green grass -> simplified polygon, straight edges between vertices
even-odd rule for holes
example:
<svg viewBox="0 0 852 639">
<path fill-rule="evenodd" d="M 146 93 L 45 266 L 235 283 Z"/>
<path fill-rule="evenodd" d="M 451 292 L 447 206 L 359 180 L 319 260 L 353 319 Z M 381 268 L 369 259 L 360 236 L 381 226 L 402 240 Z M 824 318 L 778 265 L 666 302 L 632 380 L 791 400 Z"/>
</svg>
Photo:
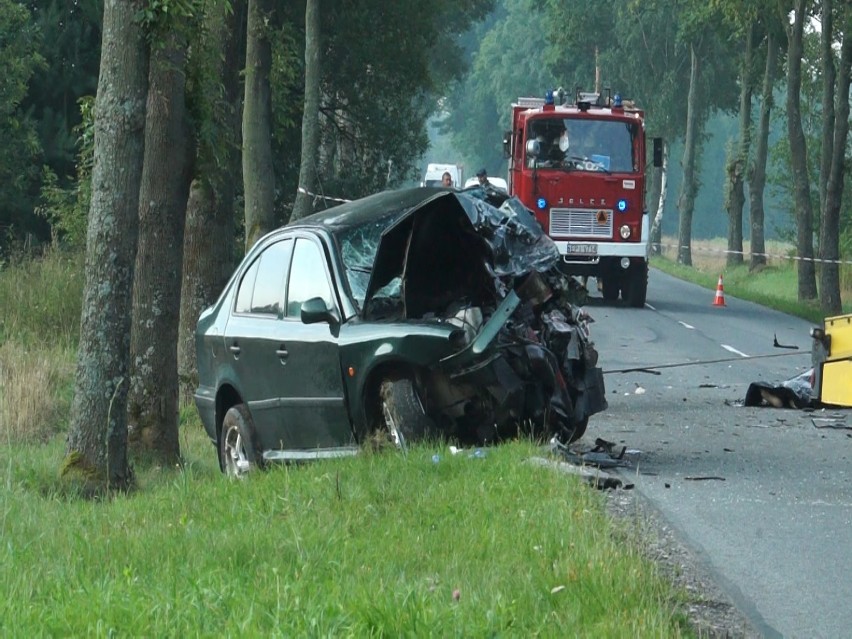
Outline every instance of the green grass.
<svg viewBox="0 0 852 639">
<path fill-rule="evenodd" d="M 78 338 L 84 277 L 83 272 L 83 257 L 81 253 L 67 253 L 51 249 L 41 258 L 23 258 L 6 265 L 0 264 L 0 344 L 12 340 L 25 347 L 42 344 L 65 345 L 75 344 Z"/>
<path fill-rule="evenodd" d="M 671 275 L 715 291 L 719 276 L 723 276 L 724 294 L 751 301 L 820 324 L 826 315 L 817 302 L 802 302 L 797 299 L 798 281 L 795 263 L 791 261 L 773 260 L 757 272 L 750 272 L 748 263 L 732 267 L 726 265 L 724 258 L 718 252 L 710 257 L 698 246 L 693 255 L 693 267 L 675 263 L 673 256 L 652 257 L 652 266 Z M 843 313 L 852 312 L 852 291 L 842 289 Z M 719 244 L 715 241 L 703 244 Z"/>
<path fill-rule="evenodd" d="M 279 467 L 241 482 L 228 481 L 218 472 L 213 447 L 202 437 L 197 423 L 184 426 L 185 469 L 147 469 L 140 474 L 138 491 L 106 501 L 86 501 L 64 494 L 55 475 L 62 444 L 11 447 L 2 473 L 0 571 L 5 596 L 0 601 L 0 635 L 130 636 L 508 636 L 669 637 L 686 633 L 682 617 L 673 611 L 677 596 L 623 534 L 617 534 L 604 512 L 602 497 L 575 479 L 525 461 L 540 452 L 523 442 L 489 450 L 483 460 L 428 447 L 414 449 L 406 456 L 393 452 L 295 467 Z"/>
</svg>

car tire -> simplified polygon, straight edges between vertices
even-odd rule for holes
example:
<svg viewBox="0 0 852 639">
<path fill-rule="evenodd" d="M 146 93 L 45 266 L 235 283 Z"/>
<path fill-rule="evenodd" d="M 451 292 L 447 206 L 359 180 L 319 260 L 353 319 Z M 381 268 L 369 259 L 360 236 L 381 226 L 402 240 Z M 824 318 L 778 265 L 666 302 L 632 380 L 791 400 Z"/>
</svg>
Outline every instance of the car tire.
<svg viewBox="0 0 852 639">
<path fill-rule="evenodd" d="M 573 431 L 568 438 L 566 444 L 570 444 L 579 440 L 585 433 L 587 429 L 589 418 L 587 417 L 580 422 L 576 424 Z"/>
<path fill-rule="evenodd" d="M 386 379 L 381 382 L 379 389 L 379 398 L 382 424 L 392 441 L 398 448 L 405 449 L 410 445 L 435 435 L 434 422 L 426 413 L 411 379 L 402 379 Z"/>
<path fill-rule="evenodd" d="M 603 289 L 602 294 L 603 299 L 607 301 L 614 301 L 618 299 L 620 288 L 620 278 L 616 275 L 607 275 L 602 278 Z"/>
<path fill-rule="evenodd" d="M 639 308 L 643 308 L 646 300 L 648 279 L 648 266 L 645 261 L 640 264 L 632 264 L 627 272 L 625 280 L 626 286 L 622 293 L 623 299 L 630 307 Z"/>
<path fill-rule="evenodd" d="M 260 450 L 256 443 L 253 421 L 247 408 L 244 404 L 239 404 L 230 408 L 224 417 L 219 444 L 219 451 L 220 467 L 223 473 L 232 478 L 243 478 L 253 471 L 263 467 L 263 458 Z"/>
</svg>

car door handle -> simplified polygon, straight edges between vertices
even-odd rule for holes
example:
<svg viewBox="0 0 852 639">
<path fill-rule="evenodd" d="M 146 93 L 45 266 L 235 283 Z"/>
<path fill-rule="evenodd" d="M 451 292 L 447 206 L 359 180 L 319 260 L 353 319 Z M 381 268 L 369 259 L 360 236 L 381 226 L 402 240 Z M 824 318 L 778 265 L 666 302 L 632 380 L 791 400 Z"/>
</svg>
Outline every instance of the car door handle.
<svg viewBox="0 0 852 639">
<path fill-rule="evenodd" d="M 229 350 L 234 356 L 238 356 L 240 354 L 241 350 L 241 349 L 238 344 L 234 344 L 230 346 L 229 345 Z"/>
<path fill-rule="evenodd" d="M 284 359 L 288 357 L 289 353 L 286 349 L 282 347 L 277 350 L 276 349 L 276 354 L 279 358 Z"/>
</svg>

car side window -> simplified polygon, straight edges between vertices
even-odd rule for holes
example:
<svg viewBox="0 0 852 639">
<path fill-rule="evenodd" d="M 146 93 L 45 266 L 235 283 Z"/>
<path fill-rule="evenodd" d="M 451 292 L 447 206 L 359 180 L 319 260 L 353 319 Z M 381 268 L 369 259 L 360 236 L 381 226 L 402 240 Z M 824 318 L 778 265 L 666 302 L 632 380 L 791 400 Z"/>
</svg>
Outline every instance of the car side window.
<svg viewBox="0 0 852 639">
<path fill-rule="evenodd" d="M 329 308 L 333 308 L 333 297 L 328 281 L 325 259 L 322 251 L 316 243 L 304 238 L 298 238 L 296 242 L 291 265 L 287 295 L 287 317 L 300 318 L 301 304 L 305 301 L 317 297 L 321 297 Z"/>
<path fill-rule="evenodd" d="M 251 308 L 251 302 L 258 270 L 260 263 L 259 257 L 252 263 L 243 276 L 238 290 L 236 303 L 234 310 L 235 313 L 249 313 Z"/>
<path fill-rule="evenodd" d="M 293 241 L 286 240 L 271 245 L 263 251 L 261 255 L 251 265 L 244 276 L 238 292 L 235 312 L 277 316 L 280 312 L 287 266 Z"/>
</svg>

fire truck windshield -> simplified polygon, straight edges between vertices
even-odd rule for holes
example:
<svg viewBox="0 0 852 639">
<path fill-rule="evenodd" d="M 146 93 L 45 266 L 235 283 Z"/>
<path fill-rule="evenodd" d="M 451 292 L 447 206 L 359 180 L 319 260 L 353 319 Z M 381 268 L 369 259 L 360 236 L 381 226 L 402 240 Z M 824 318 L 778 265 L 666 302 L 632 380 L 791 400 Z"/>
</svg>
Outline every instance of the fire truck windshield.
<svg viewBox="0 0 852 639">
<path fill-rule="evenodd" d="M 633 139 L 636 134 L 636 124 L 620 121 L 572 118 L 550 118 L 534 118 L 528 123 L 526 140 L 538 140 L 538 145 L 528 145 L 526 163 L 528 168 L 559 168 L 569 170 L 608 172 L 634 172 L 638 170 L 634 155 Z"/>
</svg>

